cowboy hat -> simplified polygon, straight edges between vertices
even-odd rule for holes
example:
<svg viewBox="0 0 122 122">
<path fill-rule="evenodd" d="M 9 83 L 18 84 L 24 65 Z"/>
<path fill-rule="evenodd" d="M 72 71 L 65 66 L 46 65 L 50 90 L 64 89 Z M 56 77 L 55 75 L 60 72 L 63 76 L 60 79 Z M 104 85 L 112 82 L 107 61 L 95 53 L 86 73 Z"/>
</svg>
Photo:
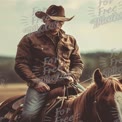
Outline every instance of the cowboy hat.
<svg viewBox="0 0 122 122">
<path fill-rule="evenodd" d="M 46 12 L 38 11 L 34 14 L 38 17 L 38 18 L 43 19 L 46 17 L 48 17 L 53 20 L 60 21 L 70 21 L 74 16 L 70 18 L 66 18 L 65 15 L 65 11 L 63 7 L 61 6 L 51 5 L 47 10 Z"/>
</svg>

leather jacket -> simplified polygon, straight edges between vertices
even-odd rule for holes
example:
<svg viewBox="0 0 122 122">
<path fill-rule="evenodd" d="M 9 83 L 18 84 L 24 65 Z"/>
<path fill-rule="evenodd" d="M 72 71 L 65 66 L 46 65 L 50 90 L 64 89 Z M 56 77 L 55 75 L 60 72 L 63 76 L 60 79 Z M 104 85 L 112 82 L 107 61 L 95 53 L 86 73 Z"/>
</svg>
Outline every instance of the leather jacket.
<svg viewBox="0 0 122 122">
<path fill-rule="evenodd" d="M 83 64 L 79 50 L 78 46 L 75 39 L 72 36 L 65 34 L 66 33 L 62 30 L 60 30 L 60 31 L 56 37 L 54 39 L 52 35 L 48 34 L 50 33 L 36 31 L 26 35 L 23 37 L 18 45 L 18 47 L 15 60 L 15 70 L 20 77 L 24 80 L 31 86 L 35 85 L 36 83 L 36 79 L 40 78 L 44 79 L 42 78 L 48 77 L 44 82 L 48 84 L 54 84 L 51 82 L 55 80 L 59 80 L 59 75 L 65 74 L 71 75 L 75 82 L 79 82 L 78 81 L 82 73 L 83 68 Z M 50 80 L 51 77 L 55 76 L 54 80 L 53 78 Z M 48 83 L 47 81 L 48 78 Z M 58 73 L 58 77 L 57 75 Z"/>
</svg>

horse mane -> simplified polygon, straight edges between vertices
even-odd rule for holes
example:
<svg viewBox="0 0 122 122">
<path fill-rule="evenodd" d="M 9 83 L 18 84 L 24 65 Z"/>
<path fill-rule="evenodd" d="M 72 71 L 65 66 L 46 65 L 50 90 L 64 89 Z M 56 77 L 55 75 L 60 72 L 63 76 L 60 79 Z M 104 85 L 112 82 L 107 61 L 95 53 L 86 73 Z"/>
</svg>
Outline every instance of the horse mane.
<svg viewBox="0 0 122 122">
<path fill-rule="evenodd" d="M 110 76 L 109 78 L 104 78 L 103 82 L 103 86 L 102 87 L 98 89 L 97 85 L 94 83 L 94 84 L 89 86 L 89 88 L 87 92 L 87 94 L 89 94 L 93 95 L 93 93 L 98 101 L 105 96 L 107 96 L 108 99 L 110 99 L 112 95 L 113 95 L 118 91 L 122 91 L 122 85 L 118 79 L 114 77 Z"/>
<path fill-rule="evenodd" d="M 118 91 L 122 91 L 122 85 L 117 78 L 111 77 L 107 78 L 105 78 L 104 81 L 104 83 L 102 87 L 96 91 L 96 97 L 98 101 L 106 96 L 110 98 L 112 96 Z"/>
</svg>

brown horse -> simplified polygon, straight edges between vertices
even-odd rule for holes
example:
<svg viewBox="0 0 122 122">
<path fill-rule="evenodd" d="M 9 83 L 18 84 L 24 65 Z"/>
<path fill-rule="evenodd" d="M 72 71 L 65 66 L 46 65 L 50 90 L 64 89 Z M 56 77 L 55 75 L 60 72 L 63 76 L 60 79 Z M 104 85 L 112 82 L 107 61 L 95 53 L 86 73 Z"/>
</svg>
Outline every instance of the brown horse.
<svg viewBox="0 0 122 122">
<path fill-rule="evenodd" d="M 47 121 L 54 122 L 122 122 L 122 85 L 119 80 L 113 77 L 105 78 L 102 75 L 99 69 L 97 69 L 94 73 L 93 78 L 94 76 L 94 84 L 93 84 L 84 92 L 78 95 L 78 97 L 74 97 L 74 99 L 72 98 L 64 102 L 63 108 L 56 108 L 55 111 L 50 112 L 45 118 L 45 122 Z"/>
<path fill-rule="evenodd" d="M 44 111 L 45 111 L 41 117 L 41 122 L 122 122 L 122 85 L 120 82 L 120 80 L 114 77 L 109 77 L 107 78 L 103 77 L 103 76 L 99 69 L 98 69 L 94 72 L 93 76 L 93 80 L 95 82 L 87 88 L 87 90 L 82 93 L 81 93 L 76 96 L 72 97 L 67 100 L 64 100 L 64 101 L 61 107 L 58 104 L 51 110 L 47 112 L 47 111 L 45 108 Z"/>
</svg>

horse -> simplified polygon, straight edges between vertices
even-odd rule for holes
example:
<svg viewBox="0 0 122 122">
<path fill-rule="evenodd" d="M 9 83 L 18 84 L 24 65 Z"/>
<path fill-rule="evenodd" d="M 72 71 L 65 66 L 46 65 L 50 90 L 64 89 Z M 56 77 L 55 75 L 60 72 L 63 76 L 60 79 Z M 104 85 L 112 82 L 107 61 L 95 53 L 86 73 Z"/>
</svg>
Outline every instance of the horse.
<svg viewBox="0 0 122 122">
<path fill-rule="evenodd" d="M 74 96 L 69 97 L 68 99 L 64 97 L 62 97 L 62 99 L 61 104 L 57 104 L 51 109 L 44 108 L 43 112 L 41 113 L 41 117 L 39 121 L 40 122 L 122 122 L 122 87 L 121 80 L 112 76 L 108 77 L 107 78 L 103 76 L 100 70 L 101 69 L 96 69 L 93 74 L 93 82 L 90 86 L 89 85 L 85 91 Z M 20 112 L 15 111 L 17 112 L 16 117 L 15 114 L 12 121 L 9 122 L 15 121 L 14 120 L 14 119 L 18 117 L 20 113 L 21 108 L 20 109 L 16 109 Z"/>
</svg>

